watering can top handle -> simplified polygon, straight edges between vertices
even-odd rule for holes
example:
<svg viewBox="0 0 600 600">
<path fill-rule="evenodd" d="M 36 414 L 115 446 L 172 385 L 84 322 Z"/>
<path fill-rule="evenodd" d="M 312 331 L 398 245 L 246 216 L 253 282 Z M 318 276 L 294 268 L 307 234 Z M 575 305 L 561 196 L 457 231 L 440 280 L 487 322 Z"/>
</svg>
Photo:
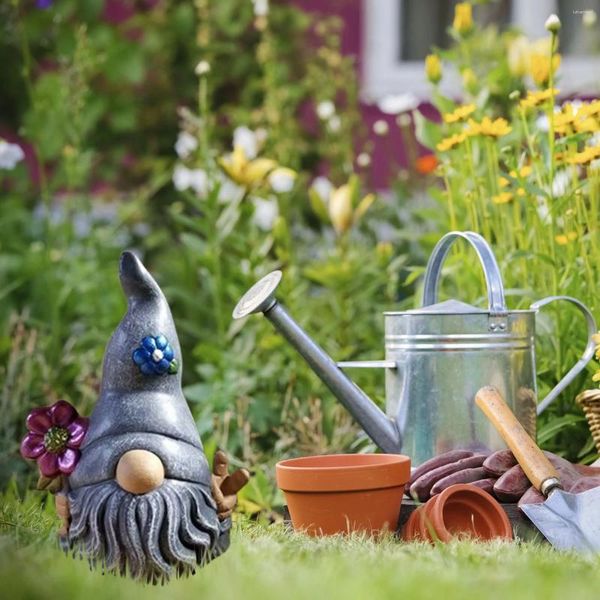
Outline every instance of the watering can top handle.
<svg viewBox="0 0 600 600">
<path fill-rule="evenodd" d="M 437 303 L 439 281 L 444 261 L 451 246 L 459 238 L 468 241 L 475 250 L 479 258 L 486 279 L 489 311 L 494 316 L 506 315 L 508 311 L 506 305 L 500 270 L 492 250 L 486 240 L 480 235 L 471 231 L 454 231 L 443 236 L 434 248 L 427 265 L 425 274 L 423 300 L 422 306 L 428 306 Z"/>
<path fill-rule="evenodd" d="M 587 365 L 595 354 L 596 344 L 593 336 L 598 331 L 596 322 L 593 315 L 589 309 L 584 303 L 577 299 L 569 296 L 560 295 L 547 297 L 532 304 L 530 308 L 536 311 L 550 303 L 559 300 L 567 301 L 575 305 L 583 314 L 586 320 L 588 336 L 586 347 L 580 358 L 577 362 L 537 406 L 537 415 L 541 414 L 560 394 L 575 378 Z"/>
</svg>

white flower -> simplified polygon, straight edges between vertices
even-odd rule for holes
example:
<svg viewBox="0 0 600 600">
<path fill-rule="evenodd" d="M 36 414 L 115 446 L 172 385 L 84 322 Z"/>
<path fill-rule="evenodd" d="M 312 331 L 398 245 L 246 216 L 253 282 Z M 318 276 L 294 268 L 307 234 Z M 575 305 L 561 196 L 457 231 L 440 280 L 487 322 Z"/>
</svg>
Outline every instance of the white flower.
<svg viewBox="0 0 600 600">
<path fill-rule="evenodd" d="M 555 197 L 559 196 L 563 196 L 568 190 L 571 182 L 571 176 L 567 170 L 562 170 L 557 172 L 554 178 L 552 186 L 552 192 Z"/>
<path fill-rule="evenodd" d="M 587 144 L 589 146 L 600 146 L 600 131 L 599 131 L 595 133 L 588 139 Z"/>
<path fill-rule="evenodd" d="M 205 75 L 209 73 L 211 68 L 209 62 L 205 60 L 201 60 L 197 65 L 195 68 L 195 73 L 197 76 L 201 76 Z"/>
<path fill-rule="evenodd" d="M 551 223 L 551 215 L 549 207 L 545 197 L 538 196 L 537 201 L 537 210 L 540 220 L 545 224 Z"/>
<path fill-rule="evenodd" d="M 256 197 L 252 200 L 255 209 L 252 220 L 258 227 L 264 231 L 268 231 L 272 230 L 275 221 L 279 214 L 279 209 L 277 201 L 275 197 L 264 199 Z"/>
<path fill-rule="evenodd" d="M 313 181 L 311 186 L 323 201 L 328 202 L 334 187 L 330 180 L 323 176 L 317 176 Z"/>
<path fill-rule="evenodd" d="M 371 163 L 371 156 L 367 153 L 365 152 L 361 152 L 357 157 L 356 161 L 357 165 L 364 168 L 364 167 L 368 167 Z"/>
<path fill-rule="evenodd" d="M 582 22 L 585 27 L 591 28 L 596 24 L 597 20 L 597 15 L 596 11 L 592 9 L 587 9 L 589 10 L 585 10 L 582 18 Z"/>
<path fill-rule="evenodd" d="M 218 179 L 220 184 L 218 198 L 219 203 L 223 204 L 232 203 L 238 200 L 243 196 L 245 192 L 243 188 L 239 186 L 223 174 L 219 174 Z"/>
<path fill-rule="evenodd" d="M 173 181 L 175 188 L 179 191 L 184 191 L 191 188 L 200 196 L 205 196 L 208 190 L 208 178 L 206 172 L 201 169 L 189 169 L 185 166 L 181 164 L 176 164 L 173 175 Z"/>
<path fill-rule="evenodd" d="M 198 146 L 198 141 L 196 137 L 186 131 L 181 131 L 178 136 L 177 140 L 174 147 L 177 154 L 180 158 L 184 159 L 188 157 Z"/>
<path fill-rule="evenodd" d="M 336 114 L 335 113 L 327 122 L 327 126 L 330 131 L 335 132 L 339 131 L 341 127 L 341 121 L 340 117 Z"/>
<path fill-rule="evenodd" d="M 580 100 L 578 99 L 574 99 L 574 100 L 567 102 L 566 102 L 562 105 L 570 104 L 572 109 L 574 117 L 575 116 L 577 116 L 584 103 Z M 555 107 L 555 112 L 557 112 L 557 107 Z"/>
<path fill-rule="evenodd" d="M 278 167 L 271 172 L 268 177 L 268 181 L 273 191 L 277 193 L 284 193 L 289 192 L 293 189 L 296 177 L 296 172 L 291 169 L 283 167 Z"/>
<path fill-rule="evenodd" d="M 259 140 L 256 132 L 253 131 L 246 126 L 238 126 L 233 133 L 233 144 L 234 148 L 239 146 L 243 149 L 246 159 L 253 160 L 258 155 Z"/>
<path fill-rule="evenodd" d="M 254 9 L 255 16 L 260 17 L 267 17 L 269 10 L 269 0 L 252 0 Z"/>
<path fill-rule="evenodd" d="M 419 106 L 419 100 L 413 93 L 404 93 L 406 94 L 388 95 L 382 98 L 378 103 L 379 110 L 386 114 L 390 114 L 394 115 L 414 110 Z"/>
<path fill-rule="evenodd" d="M 381 136 L 385 136 L 389 132 L 389 128 L 388 124 L 385 120 L 381 119 L 378 119 L 373 125 L 373 130 L 375 134 Z"/>
<path fill-rule="evenodd" d="M 328 120 L 334 115 L 336 111 L 335 106 L 333 102 L 329 100 L 324 100 L 326 101 L 322 101 L 317 105 L 316 110 L 318 117 L 322 120 Z"/>
<path fill-rule="evenodd" d="M 4 140 L 0 139 L 0 169 L 11 170 L 25 157 L 24 153 L 22 149 L 19 145 L 10 143 Z"/>
<path fill-rule="evenodd" d="M 543 132 L 547 132 L 549 129 L 549 122 L 548 118 L 546 114 L 542 114 L 537 118 L 535 122 L 536 126 L 539 130 Z"/>
<path fill-rule="evenodd" d="M 546 30 L 553 33 L 557 33 L 561 27 L 561 22 L 559 18 L 556 14 L 551 14 L 547 19 L 544 25 Z"/>
</svg>

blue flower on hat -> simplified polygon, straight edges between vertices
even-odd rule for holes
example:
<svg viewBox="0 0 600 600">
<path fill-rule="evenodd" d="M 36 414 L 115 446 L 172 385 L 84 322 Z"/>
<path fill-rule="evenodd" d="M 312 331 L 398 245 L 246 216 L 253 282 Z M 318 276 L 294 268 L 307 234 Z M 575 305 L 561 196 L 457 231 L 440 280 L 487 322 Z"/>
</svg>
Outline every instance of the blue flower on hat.
<svg viewBox="0 0 600 600">
<path fill-rule="evenodd" d="M 156 375 L 173 374 L 177 373 L 179 365 L 177 361 L 174 357 L 174 352 L 167 339 L 164 335 L 160 334 L 156 336 L 147 336 L 143 338 L 140 344 L 134 351 L 132 355 L 133 361 L 138 367 L 141 373 L 145 375 Z"/>
</svg>

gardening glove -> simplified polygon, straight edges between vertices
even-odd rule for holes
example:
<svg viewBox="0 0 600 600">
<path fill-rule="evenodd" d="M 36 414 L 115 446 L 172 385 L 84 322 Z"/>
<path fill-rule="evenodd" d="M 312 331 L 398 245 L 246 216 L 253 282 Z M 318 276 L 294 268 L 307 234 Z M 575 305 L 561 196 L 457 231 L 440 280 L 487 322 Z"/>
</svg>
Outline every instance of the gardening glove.
<svg viewBox="0 0 600 600">
<path fill-rule="evenodd" d="M 539 503 L 545 500 L 544 496 L 531 485 L 523 470 L 517 463 L 516 459 L 510 450 L 505 450 L 491 454 L 482 466 L 491 477 L 498 477 L 493 487 L 493 495 L 503 502 L 517 502 L 521 504 Z M 579 465 L 575 465 L 561 457 L 549 452 L 544 453 L 557 471 L 564 490 L 573 493 L 577 493 L 600 485 L 600 469 Z"/>
<path fill-rule="evenodd" d="M 468 450 L 453 450 L 435 457 L 422 464 L 412 473 L 408 488 L 408 495 L 414 499 L 423 502 L 427 501 L 430 497 L 439 493 L 445 488 L 458 483 L 475 483 L 484 489 L 489 489 L 492 483 L 483 468 L 483 464 L 489 454 L 478 453 Z"/>
<path fill-rule="evenodd" d="M 239 469 L 230 475 L 228 473 L 229 462 L 225 453 L 219 450 L 215 454 L 213 461 L 213 473 L 211 476 L 211 492 L 217 506 L 218 517 L 222 521 L 231 516 L 233 509 L 237 503 L 237 492 L 244 487 L 249 480 L 250 476 L 249 472 L 245 469 Z"/>
</svg>

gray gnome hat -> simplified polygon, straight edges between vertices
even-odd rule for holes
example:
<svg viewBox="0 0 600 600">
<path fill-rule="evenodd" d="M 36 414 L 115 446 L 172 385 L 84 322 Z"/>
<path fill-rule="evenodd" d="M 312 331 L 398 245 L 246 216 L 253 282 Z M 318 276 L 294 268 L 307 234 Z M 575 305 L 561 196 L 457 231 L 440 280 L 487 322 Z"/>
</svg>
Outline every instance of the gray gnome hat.
<svg viewBox="0 0 600 600">
<path fill-rule="evenodd" d="M 75 470 L 69 477 L 69 484 L 72 489 L 114 478 L 116 466 L 121 456 L 129 450 L 142 449 L 155 453 L 163 463 L 166 477 L 210 485 L 210 472 L 196 426 L 181 389 L 181 351 L 175 327 L 168 304 L 159 286 L 136 256 L 130 252 L 123 252 L 120 262 L 120 281 L 128 302 L 128 310 L 106 347 L 100 395 L 90 417 L 90 425 L 81 449 L 81 458 Z"/>
</svg>

